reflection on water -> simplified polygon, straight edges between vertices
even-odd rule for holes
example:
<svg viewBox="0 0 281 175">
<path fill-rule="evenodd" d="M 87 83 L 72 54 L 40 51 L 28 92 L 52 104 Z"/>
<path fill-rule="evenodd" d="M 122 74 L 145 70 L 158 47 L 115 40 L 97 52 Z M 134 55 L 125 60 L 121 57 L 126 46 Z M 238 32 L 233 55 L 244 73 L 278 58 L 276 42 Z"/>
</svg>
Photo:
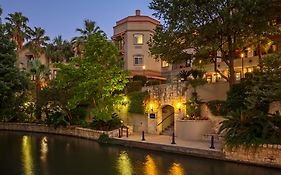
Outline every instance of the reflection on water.
<svg viewBox="0 0 281 175">
<path fill-rule="evenodd" d="M 212 160 L 159 152 L 109 145 L 101 145 L 92 141 L 69 137 L 43 134 L 29 134 L 14 132 L 8 132 L 0 131 L 0 138 L 1 142 L 0 147 L 0 174 L 7 175 L 84 175 L 91 175 L 95 174 L 100 175 L 177 175 L 235 175 L 239 174 L 244 175 L 280 175 L 280 169 L 258 167 L 221 161 Z"/>
<path fill-rule="evenodd" d="M 41 162 L 46 162 L 47 155 L 48 149 L 47 141 L 48 143 L 48 141 L 46 136 L 41 139 L 41 143 L 40 146 L 41 144 L 41 149 L 40 150 L 41 154 L 40 159 L 43 161 Z"/>
<path fill-rule="evenodd" d="M 33 160 L 31 145 L 32 144 L 31 141 L 31 137 L 29 136 L 23 136 L 22 139 L 22 161 L 24 173 L 24 175 L 34 175 L 33 168 Z"/>
<path fill-rule="evenodd" d="M 158 175 L 157 168 L 155 163 L 153 159 L 150 155 L 147 155 L 145 158 L 144 167 L 144 171 L 146 175 Z"/>
<path fill-rule="evenodd" d="M 186 174 L 181 164 L 179 163 L 173 163 L 170 169 L 169 170 L 169 175 L 186 175 Z"/>
<path fill-rule="evenodd" d="M 120 174 L 121 175 L 132 175 L 133 173 L 133 168 L 129 157 L 128 156 L 127 152 L 123 151 L 119 154 L 119 156 L 117 160 L 117 167 Z"/>
</svg>

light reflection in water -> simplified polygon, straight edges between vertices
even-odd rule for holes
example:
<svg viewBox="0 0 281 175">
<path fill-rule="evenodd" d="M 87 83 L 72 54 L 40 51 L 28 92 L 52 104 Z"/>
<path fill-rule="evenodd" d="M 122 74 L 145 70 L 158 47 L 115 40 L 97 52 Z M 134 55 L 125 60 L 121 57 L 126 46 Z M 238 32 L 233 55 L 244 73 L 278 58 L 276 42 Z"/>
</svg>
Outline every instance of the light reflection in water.
<svg viewBox="0 0 281 175">
<path fill-rule="evenodd" d="M 145 175 L 158 175 L 157 168 L 155 163 L 153 159 L 150 155 L 147 155 L 145 158 L 144 168 Z"/>
<path fill-rule="evenodd" d="M 48 150 L 48 142 L 47 137 L 43 137 L 41 140 L 41 149 L 40 150 L 41 154 L 40 159 L 43 161 L 41 162 L 46 162 Z"/>
<path fill-rule="evenodd" d="M 31 145 L 31 137 L 29 136 L 23 136 L 22 141 L 22 161 L 23 165 L 24 175 L 34 175 L 33 168 L 32 152 Z"/>
<path fill-rule="evenodd" d="M 178 163 L 173 163 L 170 169 L 169 170 L 169 175 L 186 175 L 186 174 L 183 168 L 182 169 L 182 165 Z"/>
<path fill-rule="evenodd" d="M 129 157 L 128 156 L 127 152 L 123 151 L 119 154 L 119 156 L 117 160 L 117 167 L 120 174 L 121 175 L 132 175 L 133 173 L 133 168 Z"/>
</svg>

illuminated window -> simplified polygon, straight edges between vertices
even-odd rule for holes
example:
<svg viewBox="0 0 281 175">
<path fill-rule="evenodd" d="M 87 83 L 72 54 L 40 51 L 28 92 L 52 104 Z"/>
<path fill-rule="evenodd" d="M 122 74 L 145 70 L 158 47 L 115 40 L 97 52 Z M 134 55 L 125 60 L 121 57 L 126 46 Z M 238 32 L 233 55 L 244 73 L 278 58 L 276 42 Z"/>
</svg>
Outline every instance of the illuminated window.
<svg viewBox="0 0 281 175">
<path fill-rule="evenodd" d="M 141 55 L 137 55 L 135 56 L 134 57 L 134 65 L 138 66 L 143 65 L 143 56 Z"/>
<path fill-rule="evenodd" d="M 162 61 L 162 67 L 168 67 L 169 66 L 168 62 L 164 61 Z"/>
<path fill-rule="evenodd" d="M 142 45 L 143 43 L 143 34 L 134 34 L 134 44 L 137 45 Z"/>
</svg>

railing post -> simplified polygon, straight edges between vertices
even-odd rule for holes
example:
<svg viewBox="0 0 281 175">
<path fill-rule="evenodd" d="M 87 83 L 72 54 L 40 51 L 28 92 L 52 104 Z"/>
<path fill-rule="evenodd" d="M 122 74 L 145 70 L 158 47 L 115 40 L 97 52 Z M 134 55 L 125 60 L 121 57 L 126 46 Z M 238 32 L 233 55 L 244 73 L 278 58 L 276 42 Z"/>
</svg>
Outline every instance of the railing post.
<svg viewBox="0 0 281 175">
<path fill-rule="evenodd" d="M 121 129 L 119 127 L 119 129 L 118 132 L 119 130 L 118 137 L 121 138 Z"/>
<path fill-rule="evenodd" d="M 172 136 L 172 140 L 171 144 L 176 144 L 175 139 L 175 133 L 173 132 Z"/>
<path fill-rule="evenodd" d="M 214 136 L 212 134 L 211 139 L 211 144 L 210 149 L 215 149 L 214 142 Z"/>
<path fill-rule="evenodd" d="M 145 141 L 144 135 L 144 131 L 142 131 L 142 141 Z"/>
</svg>

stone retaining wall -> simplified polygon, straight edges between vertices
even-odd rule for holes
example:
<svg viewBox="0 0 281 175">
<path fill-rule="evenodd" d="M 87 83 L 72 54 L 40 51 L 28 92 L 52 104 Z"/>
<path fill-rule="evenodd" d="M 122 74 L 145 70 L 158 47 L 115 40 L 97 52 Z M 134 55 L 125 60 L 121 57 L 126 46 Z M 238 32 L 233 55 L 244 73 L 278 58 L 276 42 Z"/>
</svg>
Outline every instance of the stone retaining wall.
<svg viewBox="0 0 281 175">
<path fill-rule="evenodd" d="M 265 144 L 256 149 L 248 149 L 242 148 L 232 149 L 223 149 L 223 152 L 226 158 L 227 159 L 240 162 L 246 163 L 257 164 L 265 166 L 281 168 L 281 145 L 277 145 Z"/>
<path fill-rule="evenodd" d="M 109 131 L 100 131 L 84 128 L 72 126 L 66 127 L 58 127 L 56 128 L 41 124 L 25 123 L 1 123 L 0 121 L 0 130 L 5 130 L 24 131 L 34 132 L 47 133 L 64 135 L 73 136 L 90 139 L 95 140 L 97 140 L 102 133 L 108 134 L 109 138 L 118 137 L 119 133 L 118 128 L 117 130 Z M 132 132 L 132 127 L 129 127 L 129 134 L 133 133 Z"/>
</svg>

